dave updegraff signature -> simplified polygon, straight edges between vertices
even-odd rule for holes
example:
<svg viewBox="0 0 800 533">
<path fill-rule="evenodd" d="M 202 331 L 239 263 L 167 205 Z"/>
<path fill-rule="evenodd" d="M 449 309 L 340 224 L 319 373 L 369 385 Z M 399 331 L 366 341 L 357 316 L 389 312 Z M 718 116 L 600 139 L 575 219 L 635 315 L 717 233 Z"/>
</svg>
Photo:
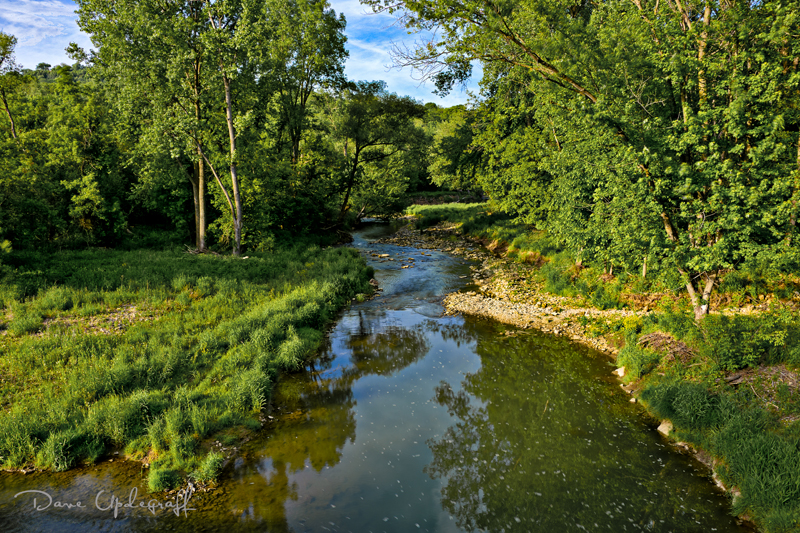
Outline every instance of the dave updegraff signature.
<svg viewBox="0 0 800 533">
<path fill-rule="evenodd" d="M 179 490 L 173 501 L 161 501 L 154 499 L 138 501 L 138 488 L 133 487 L 130 492 L 126 501 L 121 500 L 113 494 L 103 496 L 106 491 L 99 491 L 94 500 L 94 507 L 99 510 L 112 512 L 116 519 L 120 510 L 139 508 L 145 509 L 155 515 L 156 511 L 165 510 L 171 511 L 177 516 L 183 515 L 187 516 L 188 511 L 193 511 L 197 509 L 188 507 L 189 502 L 194 492 L 191 488 Z M 15 494 L 14 498 L 27 494 L 33 495 L 33 510 L 39 512 L 49 508 L 58 509 L 84 509 L 88 507 L 82 501 L 68 502 L 56 500 L 47 492 L 38 490 L 26 490 Z"/>
</svg>

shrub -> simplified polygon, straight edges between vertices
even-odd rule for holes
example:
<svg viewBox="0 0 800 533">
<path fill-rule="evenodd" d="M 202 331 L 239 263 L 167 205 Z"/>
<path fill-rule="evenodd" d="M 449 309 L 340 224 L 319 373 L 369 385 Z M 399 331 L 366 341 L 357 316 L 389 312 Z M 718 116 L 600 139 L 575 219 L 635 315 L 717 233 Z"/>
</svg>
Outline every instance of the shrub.
<svg viewBox="0 0 800 533">
<path fill-rule="evenodd" d="M 148 475 L 148 487 L 151 492 L 160 492 L 176 488 L 180 482 L 180 477 L 177 471 L 169 468 L 160 468 L 153 466 Z"/>
<path fill-rule="evenodd" d="M 643 349 L 635 345 L 627 344 L 619 353 L 617 357 L 617 365 L 625 367 L 626 375 L 636 379 L 640 378 L 652 371 L 660 362 L 660 356 L 656 353 L 650 350 Z"/>
</svg>

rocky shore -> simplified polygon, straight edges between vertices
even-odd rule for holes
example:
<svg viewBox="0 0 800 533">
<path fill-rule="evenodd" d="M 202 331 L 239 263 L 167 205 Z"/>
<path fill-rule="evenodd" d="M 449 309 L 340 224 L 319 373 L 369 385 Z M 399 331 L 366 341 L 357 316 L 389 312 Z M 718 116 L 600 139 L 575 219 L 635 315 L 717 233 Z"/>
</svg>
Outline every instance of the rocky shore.
<svg viewBox="0 0 800 533">
<path fill-rule="evenodd" d="M 545 293 L 532 275 L 533 266 L 515 262 L 496 255 L 484 248 L 482 244 L 463 237 L 457 230 L 457 225 L 441 225 L 421 231 L 415 229 L 409 224 L 394 234 L 378 241 L 398 245 L 439 251 L 481 262 L 472 268 L 472 281 L 476 288 L 470 291 L 451 293 L 444 298 L 444 305 L 448 314 L 460 313 L 490 318 L 523 329 L 533 328 L 556 335 L 566 336 L 572 340 L 614 356 L 619 349 L 602 336 L 594 336 L 586 325 L 590 318 L 593 322 L 618 320 L 634 314 L 631 310 L 603 310 L 582 306 L 579 300 Z"/>
</svg>

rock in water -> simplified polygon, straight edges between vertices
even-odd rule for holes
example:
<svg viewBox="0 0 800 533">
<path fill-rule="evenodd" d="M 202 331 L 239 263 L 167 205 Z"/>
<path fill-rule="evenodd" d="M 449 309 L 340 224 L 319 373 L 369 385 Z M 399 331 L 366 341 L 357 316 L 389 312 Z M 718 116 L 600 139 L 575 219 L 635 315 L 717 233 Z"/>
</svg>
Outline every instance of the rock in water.
<svg viewBox="0 0 800 533">
<path fill-rule="evenodd" d="M 671 422 L 667 420 L 665 420 L 658 426 L 657 430 L 664 435 L 667 436 L 673 431 L 673 426 Z"/>
</svg>

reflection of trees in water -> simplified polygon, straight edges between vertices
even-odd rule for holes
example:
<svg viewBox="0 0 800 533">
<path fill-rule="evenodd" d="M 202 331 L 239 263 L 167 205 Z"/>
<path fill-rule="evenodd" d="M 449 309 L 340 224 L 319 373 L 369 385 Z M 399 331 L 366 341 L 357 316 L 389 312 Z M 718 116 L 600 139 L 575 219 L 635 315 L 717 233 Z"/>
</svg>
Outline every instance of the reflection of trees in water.
<svg viewBox="0 0 800 533">
<path fill-rule="evenodd" d="M 351 360 L 354 365 L 344 372 L 353 381 L 367 375 L 375 374 L 388 376 L 398 372 L 424 357 L 430 348 L 430 343 L 423 329 L 418 326 L 414 327 L 406 327 L 399 325 L 383 325 L 367 319 L 359 312 L 359 326 L 357 331 L 351 333 L 345 344 L 351 352 Z"/>
<path fill-rule="evenodd" d="M 687 467 L 683 460 L 663 453 L 662 464 L 641 449 L 644 445 L 656 450 L 645 430 L 638 425 L 628 426 L 627 398 L 596 377 L 599 362 L 593 362 L 577 349 L 558 340 L 527 335 L 520 338 L 483 337 L 477 348 L 482 361 L 480 370 L 465 377 L 460 391 L 443 382 L 436 389 L 435 400 L 457 419 L 440 439 L 428 441 L 434 457 L 426 470 L 431 477 L 443 479 L 442 504 L 464 530 L 509 531 L 577 530 L 579 524 L 591 530 L 599 528 L 623 531 L 623 527 L 650 530 L 690 530 L 704 529 L 696 520 L 723 531 L 726 522 L 734 527 L 717 504 L 707 504 L 709 488 L 703 481 L 687 482 L 689 476 L 680 474 Z M 708 518 L 711 508 L 717 517 Z"/>
<path fill-rule="evenodd" d="M 268 428 L 269 437 L 257 449 L 258 461 L 249 461 L 236 475 L 239 482 L 231 491 L 230 500 L 237 509 L 235 513 L 247 522 L 261 523 L 270 532 L 287 532 L 291 530 L 287 520 L 285 503 L 298 498 L 297 487 L 290 482 L 292 475 L 306 468 L 318 471 L 339 464 L 346 441 L 354 442 L 356 431 L 352 386 L 358 379 L 372 374 L 391 375 L 424 357 L 431 346 L 422 328 L 405 328 L 361 315 L 356 330 L 351 331 L 344 344 L 351 352 L 351 365 L 333 378 L 320 377 L 331 368 L 332 357 L 328 356 L 315 361 L 307 371 L 283 378 L 275 391 L 273 404 L 281 408 L 275 411 L 277 421 Z"/>
<path fill-rule="evenodd" d="M 426 332 L 439 334 L 443 340 L 455 343 L 459 348 L 464 344 L 475 342 L 478 338 L 481 332 L 474 321 L 470 321 L 463 323 L 444 322 L 435 320 L 426 320 L 421 326 Z"/>
</svg>

